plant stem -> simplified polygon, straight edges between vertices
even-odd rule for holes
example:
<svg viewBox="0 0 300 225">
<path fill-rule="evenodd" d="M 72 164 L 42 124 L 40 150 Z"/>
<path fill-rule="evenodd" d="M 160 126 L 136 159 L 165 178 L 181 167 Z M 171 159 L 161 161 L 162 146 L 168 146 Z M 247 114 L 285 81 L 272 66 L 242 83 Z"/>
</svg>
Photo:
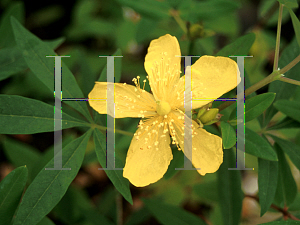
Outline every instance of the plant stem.
<svg viewBox="0 0 300 225">
<path fill-rule="evenodd" d="M 280 49 L 280 40 L 281 28 L 282 18 L 283 4 L 279 3 L 279 13 L 278 20 L 277 33 L 276 42 L 275 53 L 274 62 L 273 71 L 277 70 L 278 68 L 279 53 Z"/>
<path fill-rule="evenodd" d="M 122 197 L 120 193 L 116 190 L 117 194 L 116 192 L 116 202 L 117 218 L 117 225 L 123 225 L 123 212 Z"/>
<path fill-rule="evenodd" d="M 300 81 L 298 81 L 283 77 L 282 74 L 286 73 L 288 71 L 296 65 L 300 60 L 300 56 L 299 54 L 296 58 L 283 68 L 280 70 L 276 70 L 272 72 L 272 73 L 262 80 L 248 88 L 245 92 L 245 97 L 249 95 L 262 87 L 270 83 L 275 80 L 281 80 L 281 81 L 293 84 L 298 85 L 300 86 Z M 218 107 L 220 112 L 221 111 L 223 110 L 236 102 L 233 101 L 227 101 Z"/>
<path fill-rule="evenodd" d="M 300 81 L 295 80 L 288 78 L 284 77 L 280 77 L 278 80 L 288 83 L 293 84 L 300 86 Z"/>
<path fill-rule="evenodd" d="M 178 11 L 177 11 L 173 9 L 169 11 L 171 12 L 170 13 L 173 17 L 177 23 L 181 28 L 184 32 L 186 35 L 187 33 L 187 28 L 185 23 L 181 18 L 179 15 Z"/>
<path fill-rule="evenodd" d="M 284 216 L 285 216 L 293 220 L 300 221 L 300 219 L 291 214 L 287 209 L 283 209 L 273 204 L 272 203 L 270 207 L 282 213 L 283 215 Z M 258 196 L 246 195 L 244 196 L 250 198 L 257 200 L 255 201 L 259 202 L 259 198 Z"/>
<path fill-rule="evenodd" d="M 117 133 L 123 134 L 129 136 L 131 136 L 131 138 L 134 134 L 130 132 L 125 131 L 117 129 L 114 129 L 114 132 Z M 92 129 L 93 128 L 97 128 L 101 130 L 105 131 L 110 128 L 107 128 L 107 127 L 96 124 L 91 124 Z"/>
<path fill-rule="evenodd" d="M 264 78 L 264 79 L 253 85 L 247 89 L 245 91 L 245 97 L 251 94 L 262 87 L 270 83 L 275 80 L 279 79 L 281 76 L 280 70 L 279 72 L 278 70 L 273 72 L 268 76 Z M 226 108 L 235 103 L 235 101 L 227 101 L 218 107 L 219 109 L 219 111 L 221 111 Z"/>
</svg>

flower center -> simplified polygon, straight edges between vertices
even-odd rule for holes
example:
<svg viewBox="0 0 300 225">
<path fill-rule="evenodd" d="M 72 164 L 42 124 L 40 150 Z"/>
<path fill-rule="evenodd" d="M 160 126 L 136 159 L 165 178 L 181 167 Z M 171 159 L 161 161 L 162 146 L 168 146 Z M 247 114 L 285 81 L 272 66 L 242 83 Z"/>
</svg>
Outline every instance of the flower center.
<svg viewBox="0 0 300 225">
<path fill-rule="evenodd" d="M 162 116 L 166 115 L 171 111 L 171 107 L 168 102 L 164 101 L 156 101 L 156 110 L 158 114 Z"/>
</svg>

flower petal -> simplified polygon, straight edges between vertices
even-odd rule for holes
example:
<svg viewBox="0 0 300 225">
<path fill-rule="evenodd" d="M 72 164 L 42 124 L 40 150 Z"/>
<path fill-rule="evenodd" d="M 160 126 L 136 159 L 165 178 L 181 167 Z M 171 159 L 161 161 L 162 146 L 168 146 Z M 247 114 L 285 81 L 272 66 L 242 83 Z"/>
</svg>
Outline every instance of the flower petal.
<svg viewBox="0 0 300 225">
<path fill-rule="evenodd" d="M 177 38 L 168 34 L 152 41 L 151 41 L 145 60 L 144 66 L 149 78 L 149 82 L 151 87 L 152 92 L 156 100 L 162 100 L 166 101 L 172 90 L 173 86 L 177 83 L 180 76 L 180 70 L 181 54 L 179 44 Z"/>
<path fill-rule="evenodd" d="M 115 83 L 114 89 L 115 103 L 115 118 L 134 117 L 147 117 L 151 116 L 156 115 L 156 104 L 153 95 L 132 85 L 125 84 Z M 96 82 L 94 87 L 88 96 L 90 106 L 100 114 L 107 114 L 107 82 Z M 109 113 L 109 115 L 114 116 L 113 113 Z"/>
<path fill-rule="evenodd" d="M 195 109 L 201 107 L 218 98 L 229 91 L 236 87 L 241 81 L 240 74 L 237 64 L 234 60 L 226 57 L 202 56 L 189 68 L 189 67 L 185 69 L 191 69 L 192 89 L 192 108 Z M 184 94 L 182 90 L 184 90 L 184 84 L 185 76 L 182 76 L 178 82 L 176 92 L 180 92 L 180 99 L 182 103 L 181 110 L 183 110 L 183 99 Z M 195 100 L 200 99 L 202 100 Z"/>
<path fill-rule="evenodd" d="M 145 127 L 141 127 L 136 131 L 135 136 L 132 140 L 128 151 L 126 159 L 126 163 L 123 172 L 123 176 L 128 179 L 134 185 L 138 187 L 146 186 L 157 181 L 163 177 L 167 170 L 171 160 L 173 159 L 172 152 L 170 146 L 170 140 L 169 133 L 163 133 L 163 127 L 159 127 L 157 130 L 157 125 L 154 125 L 146 132 Z M 152 118 L 150 122 L 155 122 L 157 118 Z M 151 136 L 149 137 L 148 133 L 151 133 Z"/>
<path fill-rule="evenodd" d="M 192 163 L 195 168 L 199 168 L 201 169 L 196 171 L 202 175 L 204 175 L 207 173 L 213 173 L 217 171 L 223 161 L 223 157 L 222 140 L 219 136 L 214 135 L 208 132 L 204 129 L 199 127 L 199 125 L 194 121 L 192 121 L 193 127 L 192 126 L 193 131 L 192 144 Z M 180 114 L 174 113 L 173 115 L 174 121 L 173 125 L 176 133 L 176 137 L 177 141 L 181 148 L 184 152 L 184 130 L 180 128 L 184 127 L 184 119 L 178 119 L 176 116 Z"/>
</svg>

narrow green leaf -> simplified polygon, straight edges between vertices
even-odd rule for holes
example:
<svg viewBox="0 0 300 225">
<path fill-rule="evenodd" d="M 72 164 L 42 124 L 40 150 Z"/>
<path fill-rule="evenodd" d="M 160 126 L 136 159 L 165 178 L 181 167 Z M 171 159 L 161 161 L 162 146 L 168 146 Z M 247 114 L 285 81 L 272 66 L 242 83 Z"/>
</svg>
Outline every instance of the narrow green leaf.
<svg viewBox="0 0 300 225">
<path fill-rule="evenodd" d="M 275 130 L 282 129 L 295 128 L 299 128 L 300 126 L 300 122 L 298 122 L 294 120 L 289 117 L 287 117 L 285 118 L 281 121 L 273 126 L 269 127 L 268 126 L 268 130 Z M 274 104 L 275 106 L 275 103 Z"/>
<path fill-rule="evenodd" d="M 10 6 L 3 14 L 1 18 L 0 33 L 0 48 L 9 47 L 11 47 L 15 45 L 14 35 L 12 29 L 10 21 L 10 17 L 12 16 L 16 18 L 19 22 L 23 24 L 25 20 L 25 12 L 24 3 L 22 2 L 15 2 L 10 5 Z"/>
<path fill-rule="evenodd" d="M 44 216 L 46 216 L 61 199 L 63 197 L 69 186 L 77 174 L 81 166 L 88 141 L 92 131 L 90 130 L 66 146 L 62 151 L 62 168 L 71 168 L 71 170 L 41 170 L 41 171 L 30 185 L 24 195 L 14 222 L 14 225 L 34 225 L 41 221 Z M 54 168 L 54 160 L 51 160 L 44 168 Z"/>
<path fill-rule="evenodd" d="M 23 57 L 23 55 L 18 46 L 14 46 L 12 47 L 4 48 L 0 50 L 0 81 L 5 79 L 12 75 L 19 73 L 23 71 L 28 68 L 27 64 Z M 61 44 L 64 40 L 64 38 L 57 38 L 59 39 L 48 41 L 47 42 L 47 43 L 51 49 L 54 49 Z"/>
<path fill-rule="evenodd" d="M 189 21 L 194 22 L 201 20 L 209 20 L 215 19 L 224 15 L 227 15 L 234 12 L 238 9 L 240 5 L 238 2 L 232 1 L 221 0 L 199 1 L 192 1 L 185 0 L 179 7 L 180 16 L 185 20 Z M 206 9 L 211 9 L 209 10 Z"/>
<path fill-rule="evenodd" d="M 222 137 L 223 145 L 224 149 L 228 149 L 234 146 L 236 142 L 236 133 L 232 126 L 226 122 L 222 121 L 221 122 L 221 127 Z"/>
<path fill-rule="evenodd" d="M 283 113 L 297 121 L 300 122 L 300 102 L 298 101 L 283 100 L 279 100 L 274 103 L 275 108 L 276 108 Z"/>
<path fill-rule="evenodd" d="M 0 80 L 3 80 L 14 74 L 26 69 L 27 67 L 27 65 L 22 55 L 22 54 L 17 46 L 12 47 L 6 48 L 0 50 Z"/>
<path fill-rule="evenodd" d="M 118 0 L 118 1 L 122 6 L 126 6 L 130 7 L 134 10 L 142 15 L 151 19 L 159 20 L 162 19 L 166 19 L 170 16 L 169 11 L 171 8 L 167 2 L 163 1 L 142 0 L 139 1 L 133 0 Z"/>
<path fill-rule="evenodd" d="M 278 158 L 278 180 L 276 192 L 274 202 L 281 207 L 288 206 L 293 202 L 297 194 L 297 186 L 294 179 L 290 169 L 290 167 L 287 161 L 283 151 L 277 143 L 275 143 L 274 147 L 277 152 Z"/>
<path fill-rule="evenodd" d="M 278 2 L 279 2 L 285 6 L 286 7 L 290 9 L 291 8 L 297 8 L 298 6 L 297 0 L 278 0 Z"/>
<path fill-rule="evenodd" d="M 112 223 L 104 216 L 100 213 L 91 201 L 87 193 L 83 190 L 71 185 L 68 189 L 66 193 L 61 200 L 52 211 L 56 218 L 65 224 L 83 224 L 98 225 L 100 220 L 102 225 L 112 225 Z M 105 206 L 106 208 L 108 203 L 107 201 Z M 112 202 L 114 203 L 115 198 Z"/>
<path fill-rule="evenodd" d="M 296 221 L 290 220 L 288 221 L 276 221 L 260 224 L 263 225 L 300 225 L 300 221 Z"/>
<path fill-rule="evenodd" d="M 45 217 L 36 225 L 55 225 L 55 223 L 46 216 L 47 217 Z"/>
<path fill-rule="evenodd" d="M 207 224 L 205 222 L 195 215 L 178 207 L 170 205 L 164 204 L 160 201 L 159 200 L 147 199 L 143 199 L 143 201 L 148 209 L 150 210 L 153 215 L 161 224 L 166 225 L 190 225 L 192 224 L 203 225 Z"/>
<path fill-rule="evenodd" d="M 218 190 L 217 181 L 208 181 L 210 182 L 205 182 L 198 184 L 194 185 L 193 190 L 197 195 L 203 199 L 208 201 L 211 202 L 218 202 Z"/>
<path fill-rule="evenodd" d="M 269 144 L 267 140 L 266 140 L 255 132 L 251 130 L 246 127 L 245 130 L 245 152 L 252 155 L 256 156 L 260 158 L 273 161 L 277 161 L 278 159 L 276 153 L 273 149 L 271 145 Z"/>
<path fill-rule="evenodd" d="M 114 59 L 114 71 L 115 83 L 116 83 L 120 82 L 121 76 L 122 58 L 116 57 Z M 100 82 L 106 82 L 107 80 L 107 63 L 105 63 L 105 67 L 104 67 L 98 80 Z M 117 49 L 117 51 L 111 56 L 122 56 L 122 54 L 121 49 Z M 107 60 L 107 58 L 105 57 L 101 60 Z"/>
<path fill-rule="evenodd" d="M 223 56 L 227 57 L 231 55 L 248 55 L 249 51 L 255 40 L 255 34 L 253 33 L 249 33 L 239 38 L 232 43 L 226 46 L 219 51 L 216 55 L 219 56 Z"/>
<path fill-rule="evenodd" d="M 12 18 L 11 17 L 11 21 L 16 41 L 18 45 L 22 52 L 24 58 L 28 66 L 35 75 L 47 86 L 49 90 L 53 93 L 54 89 L 54 69 L 54 58 L 48 58 L 45 56 L 56 56 L 55 52 L 50 48 L 48 44 L 42 41 L 37 37 L 24 28 L 16 19 Z M 73 75 L 62 61 L 62 98 L 84 98 L 83 94 L 76 81 Z M 84 101 L 66 101 L 65 103 L 69 105 L 80 112 L 87 118 L 91 120 L 91 116 L 87 107 L 87 103 Z"/>
<path fill-rule="evenodd" d="M 123 171 L 121 170 L 105 170 L 106 173 L 109 178 L 112 182 L 115 187 L 123 196 L 129 203 L 133 204 L 132 199 L 132 198 L 129 187 L 129 183 L 127 179 L 123 177 Z M 99 163 L 101 164 L 103 168 L 106 168 L 106 139 L 102 133 L 97 129 L 95 129 L 94 132 L 94 137 L 95 149 Z M 115 163 L 116 165 L 120 165 L 120 159 L 117 157 L 115 157 Z M 115 165 L 111 165 L 112 168 Z"/>
<path fill-rule="evenodd" d="M 184 159 L 183 152 L 178 150 L 177 148 L 174 149 L 172 149 L 172 151 L 173 159 L 171 161 L 166 173 L 164 174 L 164 178 L 168 180 L 169 179 L 173 177 L 179 170 L 174 169 L 183 167 L 184 163 Z"/>
<path fill-rule="evenodd" d="M 276 191 L 278 175 L 278 162 L 271 161 L 258 158 L 258 173 L 259 201 L 261 208 L 261 216 L 263 216 L 267 211 L 271 205 L 274 199 Z"/>
<path fill-rule="evenodd" d="M 275 141 L 281 148 L 289 157 L 296 167 L 300 170 L 300 146 L 292 142 L 284 140 L 275 136 L 272 136 L 272 137 Z"/>
<path fill-rule="evenodd" d="M 0 95 L 0 133 L 5 134 L 29 134 L 45 132 L 54 131 L 54 107 L 45 103 L 34 99 L 26 98 L 21 96 L 5 95 Z M 64 129 L 76 126 L 89 126 L 89 124 L 84 121 L 81 121 L 62 112 L 62 128 Z"/>
<path fill-rule="evenodd" d="M 28 174 L 26 166 L 22 166 L 14 170 L 10 173 L 1 181 L 0 186 L 0 220 L 0 225 L 5 225 L 10 224 L 11 221 L 16 209 L 19 204 L 27 179 L 27 174 Z"/>
<path fill-rule="evenodd" d="M 232 149 L 224 150 L 224 157 L 223 162 L 219 169 L 217 173 L 218 179 L 217 177 L 217 182 L 219 203 L 221 207 L 221 210 L 223 218 L 223 225 L 238 225 L 240 222 L 242 205 L 243 197 L 243 193 L 241 187 L 241 176 L 240 171 L 236 170 L 227 170 L 230 168 L 235 168 L 235 158 L 234 153 Z"/>
<path fill-rule="evenodd" d="M 294 30 L 299 47 L 300 45 L 300 22 L 296 15 L 295 14 L 290 8 L 289 11 L 292 21 Z"/>
<path fill-rule="evenodd" d="M 15 167 L 24 166 L 25 164 L 28 170 L 28 180 L 32 180 L 31 174 L 36 162 L 38 161 L 42 154 L 31 146 L 24 143 L 18 142 L 18 141 L 7 138 L 6 138 L 3 143 L 4 150 L 5 154 Z"/>
<path fill-rule="evenodd" d="M 271 104 L 274 101 L 276 93 L 265 93 L 253 97 L 245 101 L 245 122 L 251 121 L 263 113 Z"/>
<path fill-rule="evenodd" d="M 280 81 L 274 81 L 270 83 L 268 92 L 269 91 L 270 92 L 276 93 L 275 103 L 274 104 L 279 100 L 284 99 L 288 99 L 294 95 L 295 91 L 296 90 L 295 85 L 287 83 Z M 282 68 L 287 65 L 299 55 L 300 49 L 300 48 L 295 37 L 290 44 L 285 48 L 280 57 L 279 62 L 279 68 Z M 299 79 L 300 65 L 299 63 L 296 65 L 290 70 L 284 74 L 286 78 L 295 79 L 295 80 Z M 273 105 L 266 110 L 264 125 L 266 126 L 275 114 L 276 114 L 277 110 Z"/>
</svg>

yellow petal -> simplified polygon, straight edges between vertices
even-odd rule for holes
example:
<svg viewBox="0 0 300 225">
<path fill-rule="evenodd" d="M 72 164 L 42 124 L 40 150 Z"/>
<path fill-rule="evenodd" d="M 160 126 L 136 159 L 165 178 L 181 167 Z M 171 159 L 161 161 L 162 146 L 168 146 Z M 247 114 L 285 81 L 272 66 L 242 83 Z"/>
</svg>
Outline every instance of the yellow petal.
<svg viewBox="0 0 300 225">
<path fill-rule="evenodd" d="M 192 121 L 193 127 L 193 131 L 194 131 L 192 139 L 192 163 L 195 168 L 199 168 L 201 169 L 196 171 L 202 175 L 204 175 L 207 173 L 213 173 L 217 171 L 223 161 L 223 157 L 222 140 L 219 136 L 214 135 L 208 132 L 204 129 L 199 127 L 199 125 L 194 121 Z M 184 152 L 184 138 L 183 133 L 185 132 L 180 128 L 184 126 L 184 119 L 179 119 L 174 115 L 178 116 L 180 114 L 175 113 L 173 114 L 174 122 L 174 126 L 176 134 L 176 138 L 181 148 Z"/>
<path fill-rule="evenodd" d="M 138 187 L 146 186 L 157 181 L 163 177 L 167 170 L 171 160 L 173 159 L 172 152 L 170 146 L 170 138 L 168 132 L 163 135 L 163 126 L 157 129 L 157 125 L 153 125 L 147 132 L 143 126 L 143 128 L 139 127 L 135 134 L 132 140 L 128 151 L 126 159 L 126 163 L 123 172 L 123 176 L 129 180 L 132 184 Z M 154 122 L 158 117 L 152 118 L 150 122 Z M 149 139 L 149 131 L 152 135 Z M 152 131 L 157 131 L 156 133 L 152 133 Z M 138 140 L 136 139 L 138 135 Z"/>
<path fill-rule="evenodd" d="M 149 81 L 151 88 L 153 94 L 156 100 L 162 100 L 167 101 L 170 94 L 174 85 L 178 80 L 180 76 L 180 70 L 181 54 L 179 44 L 177 38 L 168 34 L 152 41 L 151 42 L 145 60 L 144 66 L 147 73 L 149 77 Z"/>
<path fill-rule="evenodd" d="M 226 57 L 202 56 L 193 64 L 191 68 L 192 90 L 192 108 L 195 109 L 203 106 L 207 104 L 213 100 L 218 98 L 229 91 L 236 87 L 241 81 L 240 74 L 237 64 L 234 60 Z M 184 88 L 184 84 L 185 76 L 183 76 L 178 83 L 176 92 L 180 92 L 180 96 L 181 102 L 183 102 L 184 96 L 183 92 Z M 179 108 L 183 111 L 183 105 Z M 200 100 L 193 100 L 195 99 L 202 99 Z"/>
<path fill-rule="evenodd" d="M 114 89 L 115 103 L 115 118 L 134 117 L 144 117 L 156 115 L 156 104 L 153 95 L 147 92 L 137 88 L 134 86 L 126 84 L 115 83 Z M 107 114 L 107 82 L 96 82 L 94 87 L 88 96 L 90 106 L 100 114 Z M 109 113 L 109 115 L 114 116 L 113 113 Z"/>
</svg>

